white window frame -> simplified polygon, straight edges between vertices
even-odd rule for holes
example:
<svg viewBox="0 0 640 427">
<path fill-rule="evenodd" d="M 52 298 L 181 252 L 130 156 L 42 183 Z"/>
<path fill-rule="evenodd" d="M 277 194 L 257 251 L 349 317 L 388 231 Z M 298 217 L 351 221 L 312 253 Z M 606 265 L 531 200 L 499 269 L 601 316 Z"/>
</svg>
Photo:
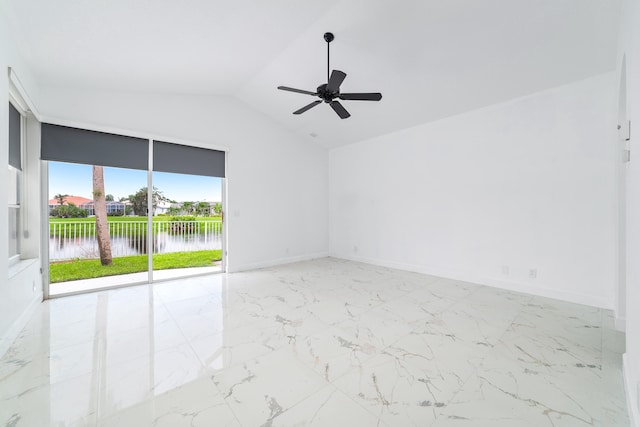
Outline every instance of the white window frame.
<svg viewBox="0 0 640 427">
<path fill-rule="evenodd" d="M 18 204 L 12 204 L 8 203 L 8 209 L 18 209 L 18 215 L 17 238 L 18 240 L 18 253 L 8 258 L 8 266 L 16 265 L 22 258 L 22 237 L 25 229 L 24 206 L 25 195 L 23 190 L 24 186 L 25 162 L 26 120 L 27 113 L 22 103 L 19 99 L 19 95 L 9 91 L 9 102 L 17 110 L 20 115 L 20 151 L 21 171 L 8 164 L 8 168 L 15 170 L 18 182 Z"/>
<path fill-rule="evenodd" d="M 17 210 L 17 230 L 9 230 L 10 234 L 17 232 L 17 253 L 9 257 L 8 262 L 10 266 L 16 264 L 21 258 L 21 250 L 22 218 L 22 213 L 20 199 L 21 194 L 18 194 L 18 204 L 8 203 L 8 209 L 10 213 L 12 209 L 13 210 Z M 22 172 L 9 165 L 9 170 L 13 170 L 17 178 L 18 193 L 22 191 L 21 190 Z M 8 239 L 11 240 L 11 235 Z"/>
</svg>

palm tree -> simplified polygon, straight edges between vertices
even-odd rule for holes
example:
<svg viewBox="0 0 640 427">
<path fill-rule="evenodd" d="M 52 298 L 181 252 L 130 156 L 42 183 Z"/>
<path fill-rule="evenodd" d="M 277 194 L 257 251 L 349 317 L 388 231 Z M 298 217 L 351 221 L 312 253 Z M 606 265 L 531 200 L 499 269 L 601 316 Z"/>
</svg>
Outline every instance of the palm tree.
<svg viewBox="0 0 640 427">
<path fill-rule="evenodd" d="M 185 215 L 187 215 L 191 214 L 194 206 L 194 203 L 192 202 L 182 202 L 182 209 Z"/>
<path fill-rule="evenodd" d="M 180 213 L 180 209 L 174 206 L 172 206 L 167 209 L 167 214 L 171 216 L 175 216 L 179 214 Z"/>
<path fill-rule="evenodd" d="M 222 210 L 222 206 L 220 202 L 215 202 L 213 206 L 213 209 L 216 215 L 218 215 L 220 214 Z"/>
<path fill-rule="evenodd" d="M 58 205 L 63 205 L 65 201 L 66 197 L 70 196 L 67 194 L 56 194 L 54 197 L 54 199 L 56 199 L 58 203 Z"/>
<path fill-rule="evenodd" d="M 208 216 L 210 213 L 210 207 L 209 203 L 203 201 L 197 203 L 196 208 L 198 215 L 204 216 Z"/>
<path fill-rule="evenodd" d="M 93 165 L 93 186 L 94 208 L 96 223 L 96 234 L 99 250 L 101 264 L 104 266 L 112 264 L 112 255 L 110 243 L 109 230 L 106 208 L 103 167 Z"/>
</svg>

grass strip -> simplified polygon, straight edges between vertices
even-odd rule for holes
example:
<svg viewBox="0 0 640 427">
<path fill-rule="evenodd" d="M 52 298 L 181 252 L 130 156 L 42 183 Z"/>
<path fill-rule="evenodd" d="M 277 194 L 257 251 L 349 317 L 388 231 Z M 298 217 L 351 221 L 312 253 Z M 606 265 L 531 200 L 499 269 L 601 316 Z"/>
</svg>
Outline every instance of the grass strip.
<svg viewBox="0 0 640 427">
<path fill-rule="evenodd" d="M 102 266 L 99 260 L 75 260 L 50 263 L 50 284 L 54 283 L 93 278 L 141 272 L 148 271 L 148 258 L 146 254 L 137 256 L 115 257 L 111 266 Z M 221 260 L 221 250 L 203 250 L 198 251 L 157 254 L 153 254 L 153 264 L 154 270 L 160 270 L 180 268 L 213 266 L 215 262 Z"/>
</svg>

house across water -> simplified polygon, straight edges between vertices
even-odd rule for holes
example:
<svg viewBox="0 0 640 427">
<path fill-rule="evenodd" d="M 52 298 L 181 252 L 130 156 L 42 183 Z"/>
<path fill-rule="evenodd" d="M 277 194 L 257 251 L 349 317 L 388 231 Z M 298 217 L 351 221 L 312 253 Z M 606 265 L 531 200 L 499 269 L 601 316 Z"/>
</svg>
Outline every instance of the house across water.
<svg viewBox="0 0 640 427">
<path fill-rule="evenodd" d="M 94 216 L 94 201 L 90 199 L 80 196 L 65 196 L 62 205 L 68 205 L 72 204 L 87 211 L 87 216 Z M 126 215 L 128 202 L 112 201 L 107 201 L 106 203 L 107 215 L 112 216 L 122 216 Z M 49 212 L 59 206 L 60 206 L 59 200 L 54 198 L 48 201 L 49 208 Z"/>
</svg>

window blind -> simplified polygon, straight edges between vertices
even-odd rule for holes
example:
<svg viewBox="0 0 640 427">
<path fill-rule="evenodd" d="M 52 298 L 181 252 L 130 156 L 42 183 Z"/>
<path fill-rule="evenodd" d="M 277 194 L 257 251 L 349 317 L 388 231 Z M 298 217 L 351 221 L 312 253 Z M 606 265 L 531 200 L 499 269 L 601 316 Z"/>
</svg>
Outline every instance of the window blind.
<svg viewBox="0 0 640 427">
<path fill-rule="evenodd" d="M 9 165 L 19 170 L 22 170 L 21 166 L 21 116 L 17 109 L 9 102 Z"/>
<path fill-rule="evenodd" d="M 215 177 L 225 177 L 225 152 L 217 150 L 201 148 L 159 141 L 154 141 L 153 150 L 153 170 L 155 171 L 188 174 Z"/>
<path fill-rule="evenodd" d="M 50 124 L 42 124 L 41 159 L 46 160 L 106 166 L 144 170 L 148 170 L 148 140 L 145 139 L 75 128 Z"/>
</svg>

